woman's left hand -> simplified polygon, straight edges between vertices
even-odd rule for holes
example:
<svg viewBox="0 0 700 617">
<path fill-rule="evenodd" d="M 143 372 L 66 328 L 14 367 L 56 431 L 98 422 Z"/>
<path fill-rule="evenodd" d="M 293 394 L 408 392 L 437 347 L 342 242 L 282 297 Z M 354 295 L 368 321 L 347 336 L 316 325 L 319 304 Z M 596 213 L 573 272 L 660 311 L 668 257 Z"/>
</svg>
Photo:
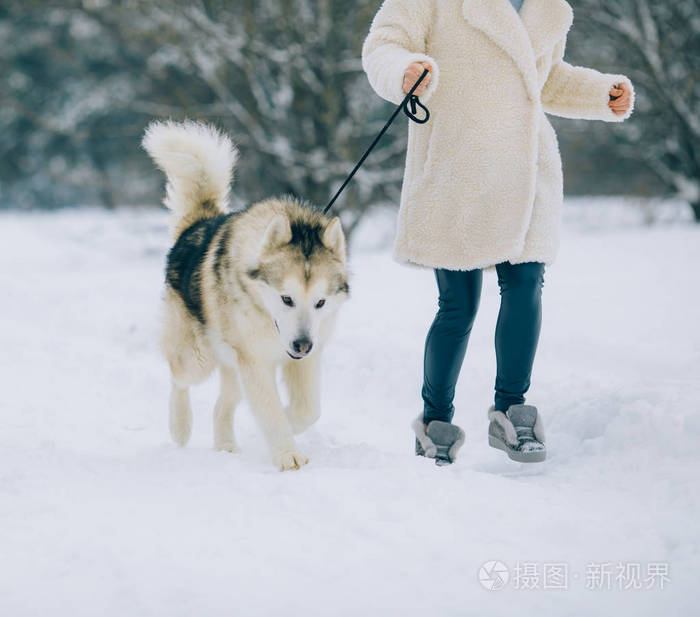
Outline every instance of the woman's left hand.
<svg viewBox="0 0 700 617">
<path fill-rule="evenodd" d="M 616 115 L 623 115 L 629 110 L 631 103 L 631 91 L 626 83 L 622 82 L 623 83 L 616 84 L 611 88 L 609 94 L 611 100 L 607 103 Z"/>
</svg>

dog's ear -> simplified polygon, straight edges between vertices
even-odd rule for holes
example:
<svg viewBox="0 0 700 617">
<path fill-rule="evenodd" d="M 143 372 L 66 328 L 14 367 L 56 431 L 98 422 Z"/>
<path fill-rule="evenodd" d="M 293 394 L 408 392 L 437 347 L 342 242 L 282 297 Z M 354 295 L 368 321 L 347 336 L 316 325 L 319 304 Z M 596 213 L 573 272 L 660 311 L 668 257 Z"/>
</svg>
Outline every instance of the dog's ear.
<svg viewBox="0 0 700 617">
<path fill-rule="evenodd" d="M 260 248 L 261 253 L 268 249 L 284 245 L 291 241 L 292 234 L 288 219 L 281 215 L 277 214 L 272 219 L 268 225 L 264 233 Z"/>
<path fill-rule="evenodd" d="M 345 262 L 346 243 L 339 216 L 333 217 L 324 230 L 322 240 L 324 245 L 341 259 Z"/>
</svg>

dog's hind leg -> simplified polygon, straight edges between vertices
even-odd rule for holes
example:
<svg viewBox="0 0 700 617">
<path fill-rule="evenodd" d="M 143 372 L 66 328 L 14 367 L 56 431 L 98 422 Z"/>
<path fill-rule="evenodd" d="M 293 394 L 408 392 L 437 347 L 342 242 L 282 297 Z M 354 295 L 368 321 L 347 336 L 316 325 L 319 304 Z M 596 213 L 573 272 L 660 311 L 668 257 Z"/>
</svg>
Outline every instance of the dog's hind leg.
<svg viewBox="0 0 700 617">
<path fill-rule="evenodd" d="M 292 360 L 286 361 L 283 367 L 283 375 L 289 395 L 290 403 L 285 410 L 295 435 L 300 433 L 317 421 L 320 416 L 320 386 L 319 379 L 320 361 L 321 355 L 317 352 L 306 358 L 299 360 Z"/>
<path fill-rule="evenodd" d="M 169 406 L 169 423 L 170 433 L 173 440 L 178 446 L 183 447 L 187 444 L 191 435 L 192 425 L 192 414 L 189 395 L 189 389 L 186 387 L 182 387 L 173 381 L 171 390 Z"/>
<path fill-rule="evenodd" d="M 181 447 L 186 445 L 191 435 L 192 425 L 192 413 L 189 395 L 189 387 L 204 380 L 214 370 L 215 366 L 212 352 L 205 346 L 194 345 L 184 349 L 170 357 L 169 362 L 172 378 L 172 382 L 169 406 L 169 425 L 171 437 L 176 444 Z"/>
<path fill-rule="evenodd" d="M 236 452 L 238 451 L 233 429 L 233 414 L 241 398 L 241 391 L 236 370 L 221 364 L 220 369 L 220 393 L 214 409 L 214 448 L 221 451 Z"/>
<path fill-rule="evenodd" d="M 161 336 L 161 349 L 169 364 L 172 380 L 169 408 L 170 412 L 169 421 L 170 431 L 173 441 L 179 446 L 185 446 L 190 437 L 192 426 L 192 414 L 189 396 L 189 387 L 206 379 L 216 367 L 215 355 L 201 328 L 187 310 L 182 300 L 171 287 L 167 284 L 165 295 L 164 327 Z"/>
<path fill-rule="evenodd" d="M 267 439 L 275 464 L 282 470 L 298 469 L 308 462 L 308 458 L 297 449 L 289 422 L 284 412 L 277 388 L 274 366 L 259 362 L 241 355 L 239 361 L 242 381 L 252 410 Z"/>
</svg>

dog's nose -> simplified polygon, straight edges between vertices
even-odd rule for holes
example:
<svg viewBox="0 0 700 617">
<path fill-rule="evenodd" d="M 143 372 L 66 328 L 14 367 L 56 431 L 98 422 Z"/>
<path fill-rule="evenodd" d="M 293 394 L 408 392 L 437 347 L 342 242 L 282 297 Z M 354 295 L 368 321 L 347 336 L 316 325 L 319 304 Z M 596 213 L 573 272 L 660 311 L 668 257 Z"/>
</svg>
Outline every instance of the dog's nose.
<svg viewBox="0 0 700 617">
<path fill-rule="evenodd" d="M 307 337 L 303 337 L 293 341 L 292 346 L 295 353 L 303 354 L 307 354 L 311 351 L 312 347 L 312 341 Z"/>
</svg>

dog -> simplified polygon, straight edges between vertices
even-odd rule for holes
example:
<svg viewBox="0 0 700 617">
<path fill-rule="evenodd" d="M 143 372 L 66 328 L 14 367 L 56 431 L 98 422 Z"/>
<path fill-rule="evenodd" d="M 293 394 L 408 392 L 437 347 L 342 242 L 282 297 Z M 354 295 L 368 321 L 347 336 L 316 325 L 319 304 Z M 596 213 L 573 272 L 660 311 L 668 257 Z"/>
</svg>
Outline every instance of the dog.
<svg viewBox="0 0 700 617">
<path fill-rule="evenodd" d="M 214 409 L 214 448 L 221 451 L 238 452 L 233 426 L 234 410 L 244 394 L 268 442 L 274 463 L 282 470 L 298 469 L 309 461 L 296 445 L 294 437 L 318 420 L 320 413 L 320 370 L 323 349 L 333 330 L 339 309 L 349 296 L 346 243 L 339 217 L 330 218 L 292 197 L 270 198 L 250 205 L 242 211 L 228 212 L 229 190 L 239 153 L 228 137 L 209 125 L 187 121 L 182 123 L 156 121 L 148 126 L 141 144 L 167 177 L 165 206 L 172 211 L 174 243 L 167 257 L 161 349 L 170 367 L 172 382 L 169 405 L 171 437 L 178 446 L 187 445 L 193 424 L 188 388 L 206 379 L 218 367 L 220 374 L 220 393 Z M 290 404 L 283 406 L 277 386 L 276 373 L 280 365 Z"/>
</svg>

